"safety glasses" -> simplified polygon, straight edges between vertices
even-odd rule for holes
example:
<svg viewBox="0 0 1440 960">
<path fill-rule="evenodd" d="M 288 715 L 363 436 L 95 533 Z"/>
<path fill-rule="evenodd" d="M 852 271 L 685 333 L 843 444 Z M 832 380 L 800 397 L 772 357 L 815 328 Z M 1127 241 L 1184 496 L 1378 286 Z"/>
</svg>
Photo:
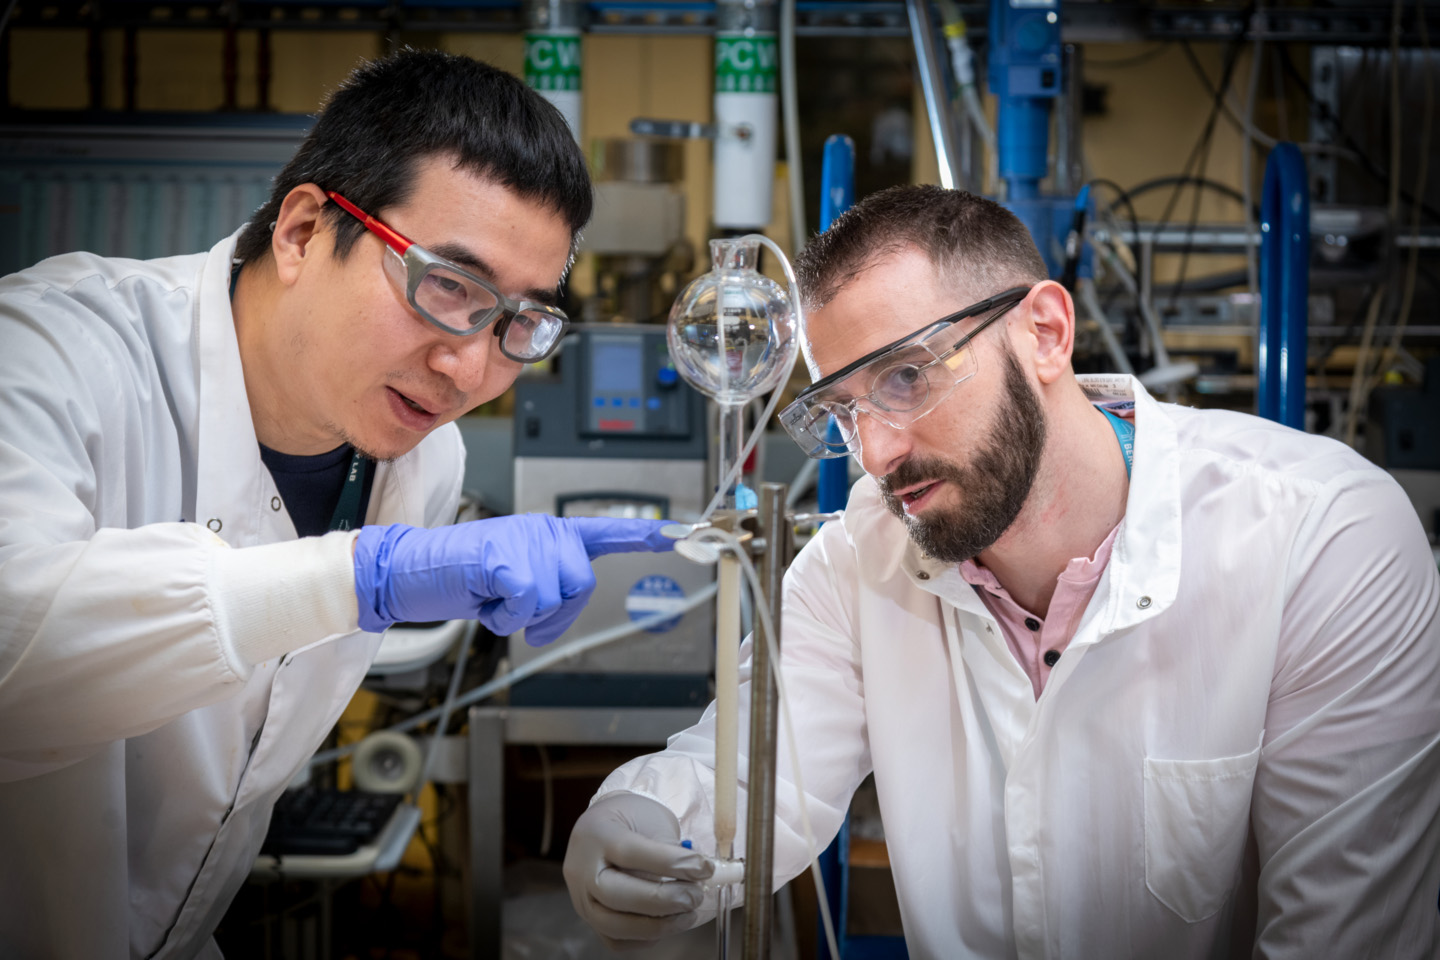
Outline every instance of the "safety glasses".
<svg viewBox="0 0 1440 960">
<path fill-rule="evenodd" d="M 782 426 L 810 458 L 820 459 L 835 458 L 859 452 L 857 416 L 862 412 L 900 430 L 931 412 L 957 385 L 975 375 L 977 365 L 971 340 L 1024 299 L 1032 288 L 1017 286 L 947 316 L 906 337 L 879 348 L 805 389 L 779 415 Z M 959 337 L 956 325 L 965 319 L 989 314 L 969 333 Z"/>
<path fill-rule="evenodd" d="M 511 300 L 483 278 L 423 248 L 378 219 L 370 216 L 337 192 L 329 191 L 326 195 L 388 246 L 382 262 L 387 276 L 419 315 L 444 332 L 459 336 L 470 336 L 492 325 L 503 355 L 513 360 L 529 364 L 544 359 L 556 348 L 568 325 L 568 318 L 560 308 L 528 300 Z"/>
</svg>

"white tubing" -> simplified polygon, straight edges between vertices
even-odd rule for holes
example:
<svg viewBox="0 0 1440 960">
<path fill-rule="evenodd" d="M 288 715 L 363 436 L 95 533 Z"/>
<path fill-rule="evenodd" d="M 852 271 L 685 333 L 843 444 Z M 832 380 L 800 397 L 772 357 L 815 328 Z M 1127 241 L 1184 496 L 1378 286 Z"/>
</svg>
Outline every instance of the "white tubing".
<svg viewBox="0 0 1440 960">
<path fill-rule="evenodd" d="M 629 623 L 619 624 L 555 648 L 535 659 L 457 697 L 451 706 L 456 710 L 483 700 L 534 674 L 587 651 L 640 632 L 698 607 L 716 595 L 716 584 L 709 584 L 685 599 L 678 607 L 653 613 Z M 441 716 L 441 706 L 417 714 L 386 729 L 403 732 L 415 729 Z M 315 754 L 308 763 L 313 768 L 349 756 L 357 749 L 358 743 Z"/>
<path fill-rule="evenodd" d="M 1098 327 L 1102 339 L 1118 372 L 1129 375 L 1134 375 L 1133 367 L 1114 332 L 1098 300 L 1093 282 L 1090 278 L 1080 278 L 1078 282 L 1078 292 L 1082 303 Z"/>
<path fill-rule="evenodd" d="M 714 826 L 717 858 L 733 858 L 736 832 L 738 729 L 738 654 L 740 642 L 740 565 L 732 556 L 720 557 L 717 581 L 717 633 L 715 670 L 716 708 Z"/>
<path fill-rule="evenodd" d="M 477 631 L 476 625 L 473 621 L 466 630 L 461 644 L 447 689 L 446 697 L 441 706 L 437 724 L 426 751 L 419 778 L 412 794 L 412 801 L 418 805 L 421 792 L 429 779 L 439 747 L 458 697 L 458 688 L 463 676 L 469 653 Z"/>
</svg>

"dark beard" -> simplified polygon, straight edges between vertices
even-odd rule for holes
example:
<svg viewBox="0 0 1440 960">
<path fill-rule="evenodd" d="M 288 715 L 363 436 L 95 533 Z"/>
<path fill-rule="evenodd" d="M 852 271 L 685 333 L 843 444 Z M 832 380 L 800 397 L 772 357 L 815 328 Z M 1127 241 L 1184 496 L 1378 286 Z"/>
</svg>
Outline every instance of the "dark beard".
<svg viewBox="0 0 1440 960">
<path fill-rule="evenodd" d="M 1002 405 L 986 442 L 965 466 L 942 458 L 912 459 L 878 481 L 882 499 L 889 510 L 904 522 L 912 540 L 930 557 L 946 563 L 958 563 L 974 558 L 994 544 L 1016 519 L 1027 499 L 1041 463 L 1046 433 L 1045 413 L 1008 346 L 1004 349 L 1006 405 Z M 923 518 L 906 515 L 901 500 L 889 492 L 925 481 L 950 481 L 960 493 L 961 505 L 951 509 L 931 508 Z"/>
</svg>

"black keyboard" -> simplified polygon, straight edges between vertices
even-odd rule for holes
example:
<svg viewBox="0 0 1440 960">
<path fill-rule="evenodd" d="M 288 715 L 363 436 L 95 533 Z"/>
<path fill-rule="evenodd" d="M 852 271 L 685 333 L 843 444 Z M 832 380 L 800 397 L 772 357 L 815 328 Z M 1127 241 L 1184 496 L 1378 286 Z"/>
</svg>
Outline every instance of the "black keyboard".
<svg viewBox="0 0 1440 960">
<path fill-rule="evenodd" d="M 276 804 L 261 853 L 274 856 L 297 855 L 344 856 L 375 840 L 403 798 L 401 794 L 385 794 L 350 791 L 302 789 L 283 793 Z"/>
</svg>

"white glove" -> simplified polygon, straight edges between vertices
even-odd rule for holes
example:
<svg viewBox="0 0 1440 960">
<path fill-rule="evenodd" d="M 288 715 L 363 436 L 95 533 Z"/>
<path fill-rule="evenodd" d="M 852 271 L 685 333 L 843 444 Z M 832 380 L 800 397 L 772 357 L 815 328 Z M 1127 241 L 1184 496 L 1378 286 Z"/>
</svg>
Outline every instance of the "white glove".
<svg viewBox="0 0 1440 960">
<path fill-rule="evenodd" d="M 700 883 L 712 875 L 714 865 L 699 853 L 680 845 L 679 823 L 669 809 L 654 800 L 629 792 L 614 792 L 593 804 L 578 820 L 571 834 L 564 862 L 564 874 L 576 912 L 613 948 L 620 945 L 614 941 L 651 941 L 689 929 L 701 921 L 696 911 L 705 896 Z"/>
</svg>

